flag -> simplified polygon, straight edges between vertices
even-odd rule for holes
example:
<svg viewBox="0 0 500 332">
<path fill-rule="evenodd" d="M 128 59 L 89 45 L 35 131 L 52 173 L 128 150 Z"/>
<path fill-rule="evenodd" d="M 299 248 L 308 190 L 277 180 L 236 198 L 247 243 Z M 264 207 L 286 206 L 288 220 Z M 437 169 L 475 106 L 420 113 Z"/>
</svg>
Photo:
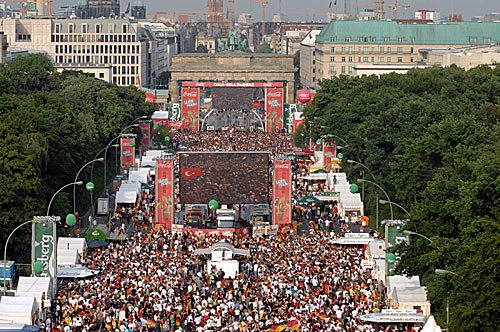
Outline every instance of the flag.
<svg viewBox="0 0 500 332">
<path fill-rule="evenodd" d="M 200 168 L 188 168 L 181 170 L 181 177 L 185 179 L 186 180 L 188 180 L 199 177 L 204 175 L 204 171 Z"/>
<path fill-rule="evenodd" d="M 287 328 L 291 331 L 298 331 L 299 329 L 299 324 L 298 320 L 291 320 L 293 321 L 289 321 L 286 326 L 287 326 Z"/>
<path fill-rule="evenodd" d="M 127 8 L 125 12 L 125 14 L 129 14 L 130 10 L 130 3 L 129 1 Z"/>
</svg>

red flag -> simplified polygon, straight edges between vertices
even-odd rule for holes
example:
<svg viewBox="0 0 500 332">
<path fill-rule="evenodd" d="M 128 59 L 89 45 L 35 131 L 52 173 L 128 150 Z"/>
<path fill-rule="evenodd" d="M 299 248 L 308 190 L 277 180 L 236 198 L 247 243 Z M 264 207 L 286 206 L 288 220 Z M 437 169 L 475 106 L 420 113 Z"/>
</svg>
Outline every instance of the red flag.
<svg viewBox="0 0 500 332">
<path fill-rule="evenodd" d="M 181 170 L 181 175 L 185 180 L 189 180 L 194 178 L 199 177 L 204 175 L 204 171 L 200 168 L 187 168 Z"/>
</svg>

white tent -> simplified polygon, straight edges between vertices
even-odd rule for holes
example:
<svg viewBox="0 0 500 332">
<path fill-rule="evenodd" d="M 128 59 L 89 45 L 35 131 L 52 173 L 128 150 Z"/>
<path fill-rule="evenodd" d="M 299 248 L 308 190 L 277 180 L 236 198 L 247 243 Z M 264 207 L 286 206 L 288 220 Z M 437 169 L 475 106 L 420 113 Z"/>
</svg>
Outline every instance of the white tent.
<svg viewBox="0 0 500 332">
<path fill-rule="evenodd" d="M 152 157 L 160 157 L 162 156 L 162 152 L 164 151 L 161 150 L 150 150 L 146 151 L 146 152 L 145 156 Z"/>
<path fill-rule="evenodd" d="M 76 265 L 60 266 L 58 268 L 57 274 L 58 278 L 84 278 L 95 275 L 99 272 L 98 271 L 89 269 L 80 264 L 74 264 Z"/>
<path fill-rule="evenodd" d="M 50 277 L 25 277 L 21 276 L 19 279 L 18 285 L 16 293 L 16 296 L 32 296 L 36 297 L 38 301 L 41 301 L 43 294 L 45 294 L 45 298 L 48 299 L 52 293 L 52 281 Z"/>
<path fill-rule="evenodd" d="M 440 332 L 442 331 L 439 325 L 438 326 L 433 316 L 431 314 L 427 320 L 424 326 L 421 331 L 422 332 Z"/>
<path fill-rule="evenodd" d="M 359 211 L 360 215 L 364 215 L 363 203 L 361 200 L 361 198 L 359 193 L 354 194 L 349 192 L 340 192 L 340 211 L 339 211 L 342 216 L 345 217 L 348 211 Z"/>
<path fill-rule="evenodd" d="M 137 200 L 138 196 L 138 195 L 137 191 L 133 190 L 121 190 L 117 192 L 115 202 L 117 203 L 114 205 L 123 204 L 135 204 Z"/>
<path fill-rule="evenodd" d="M 86 247 L 86 243 L 84 238 L 76 238 L 62 237 L 58 239 L 57 249 L 58 251 L 58 256 L 60 251 L 61 250 L 76 250 L 80 253 L 84 252 Z"/>
<path fill-rule="evenodd" d="M 75 264 L 79 262 L 79 254 L 78 250 L 62 250 L 58 249 L 57 256 L 57 264 L 60 265 L 70 265 Z"/>
<path fill-rule="evenodd" d="M 39 311 L 39 307 L 36 298 L 32 296 L 30 297 L 13 297 L 5 296 L 1 298 L 0 305 L 0 322 L 5 323 L 30 324 L 29 325 L 34 324 L 37 320 Z"/>
<path fill-rule="evenodd" d="M 121 183 L 119 190 L 122 191 L 135 191 L 138 195 L 141 191 L 141 184 L 137 182 L 131 182 L 125 181 Z"/>
<path fill-rule="evenodd" d="M 131 170 L 129 173 L 128 177 L 128 181 L 131 182 L 148 183 L 148 173 L 143 172 L 136 170 Z"/>
<path fill-rule="evenodd" d="M 156 167 L 156 160 L 152 160 L 157 157 L 151 156 L 143 156 L 141 159 L 141 164 L 140 162 L 141 167 Z"/>
<path fill-rule="evenodd" d="M 430 308 L 431 310 L 430 302 L 427 301 L 427 293 L 425 287 L 395 287 L 390 294 L 390 299 L 393 304 L 396 305 L 398 309 L 414 309 L 419 308 L 426 317 L 430 315 Z"/>
</svg>

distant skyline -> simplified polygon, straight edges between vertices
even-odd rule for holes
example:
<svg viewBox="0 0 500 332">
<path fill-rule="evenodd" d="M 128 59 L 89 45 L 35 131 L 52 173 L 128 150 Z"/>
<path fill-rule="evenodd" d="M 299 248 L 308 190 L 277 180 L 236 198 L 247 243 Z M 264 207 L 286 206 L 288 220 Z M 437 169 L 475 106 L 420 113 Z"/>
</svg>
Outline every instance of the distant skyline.
<svg viewBox="0 0 500 332">
<path fill-rule="evenodd" d="M 309 20 L 320 17 L 324 17 L 330 11 L 340 13 L 344 13 L 345 3 L 349 13 L 355 13 L 357 7 L 360 12 L 364 8 L 373 7 L 374 1 L 356 0 L 337 0 L 337 6 L 333 5 L 336 1 L 332 1 L 332 8 L 329 8 L 330 0 L 268 0 L 266 21 L 270 21 L 275 14 L 279 13 L 281 4 L 281 11 L 292 20 Z M 411 5 L 411 8 L 407 9 L 402 8 L 398 10 L 398 18 L 404 18 L 414 17 L 413 13 L 419 9 L 425 9 L 434 10 L 441 13 L 442 17 L 452 14 L 462 14 L 463 18 L 469 20 L 475 16 L 481 16 L 488 13 L 495 12 L 500 12 L 500 0 L 398 0 L 398 4 L 403 5 Z M 207 0 L 142 0 L 147 7 L 148 15 L 158 11 L 170 11 L 181 12 L 188 11 L 193 12 L 206 13 L 207 7 Z M 236 0 L 236 13 L 251 13 L 255 21 L 262 21 L 262 6 L 254 0 Z M 386 0 L 386 18 L 392 18 L 392 7 L 395 0 Z M 128 3 L 126 0 L 121 0 L 121 7 L 124 11 Z M 224 6 L 227 7 L 227 0 L 224 0 Z M 136 0 L 129 1 L 133 4 Z"/>
</svg>

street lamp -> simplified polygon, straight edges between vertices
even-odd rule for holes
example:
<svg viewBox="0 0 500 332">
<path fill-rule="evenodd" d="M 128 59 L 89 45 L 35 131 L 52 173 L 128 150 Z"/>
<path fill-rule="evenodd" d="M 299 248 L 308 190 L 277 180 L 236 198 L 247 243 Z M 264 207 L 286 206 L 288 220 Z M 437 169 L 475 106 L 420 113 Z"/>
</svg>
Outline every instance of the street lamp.
<svg viewBox="0 0 500 332">
<path fill-rule="evenodd" d="M 11 232 L 7 238 L 4 249 L 4 258 L 3 277 L 3 295 L 6 296 L 6 292 L 7 288 L 6 283 L 6 275 L 7 255 L 7 249 L 9 241 L 11 237 L 15 232 L 16 231 L 23 226 L 24 226 L 33 222 L 33 220 L 29 220 L 19 225 Z"/>
<path fill-rule="evenodd" d="M 102 161 L 105 159 L 101 157 L 90 161 L 83 165 L 77 173 L 74 182 L 75 180 L 75 184 L 73 186 L 73 212 L 76 213 L 76 182 L 82 170 L 90 164 L 92 164 L 97 161 Z M 92 179 L 91 177 L 91 181 L 92 183 Z"/>
<path fill-rule="evenodd" d="M 381 186 L 374 182 L 364 179 L 357 179 L 357 182 L 361 183 L 365 182 L 373 184 L 375 186 L 381 190 L 385 195 L 387 199 L 387 200 L 390 204 L 389 207 L 390 205 L 391 220 L 394 220 L 392 205 L 391 203 L 392 203 L 387 193 Z"/>
<path fill-rule="evenodd" d="M 373 181 L 375 181 L 375 177 L 373 172 L 364 164 L 360 162 L 353 160 L 350 159 L 346 162 L 350 164 L 355 164 L 359 165 L 365 169 L 369 172 L 373 179 Z M 379 207 L 378 192 L 375 192 L 376 197 L 376 227 L 378 230 L 379 222 Z M 362 190 L 363 202 L 364 200 L 364 181 L 363 182 Z M 362 174 L 364 180 L 364 172 Z"/>
<path fill-rule="evenodd" d="M 433 243 L 433 241 L 428 237 L 422 234 L 415 232 L 407 230 L 403 230 L 403 233 L 407 235 L 415 235 L 423 238 L 427 240 L 428 242 Z M 436 273 L 440 274 L 437 271 L 436 269 Z"/>
<path fill-rule="evenodd" d="M 339 139 L 344 145 L 344 147 L 348 147 L 348 144 L 346 140 L 339 136 L 332 134 L 324 134 L 326 135 L 322 135 L 321 138 L 329 138 L 331 137 Z"/>
<path fill-rule="evenodd" d="M 64 189 L 72 185 L 82 185 L 83 183 L 83 181 L 76 181 L 78 182 L 73 182 L 65 185 L 55 192 L 50 201 L 48 206 L 46 216 L 49 216 L 50 208 L 53 201 L 57 194 Z"/>
<path fill-rule="evenodd" d="M 449 302 L 448 289 L 446 289 L 446 322 L 447 330 L 449 330 Z M 457 275 L 457 273 L 448 270 L 440 269 L 435 269 L 435 273 L 438 275 L 444 276 L 451 275 Z"/>
<path fill-rule="evenodd" d="M 392 204 L 398 207 L 404 211 L 410 218 L 411 216 L 411 215 L 405 208 L 398 204 L 394 202 L 386 201 L 388 200 L 381 200 L 383 199 L 379 200 L 379 203 L 384 205 L 385 204 Z"/>
</svg>

